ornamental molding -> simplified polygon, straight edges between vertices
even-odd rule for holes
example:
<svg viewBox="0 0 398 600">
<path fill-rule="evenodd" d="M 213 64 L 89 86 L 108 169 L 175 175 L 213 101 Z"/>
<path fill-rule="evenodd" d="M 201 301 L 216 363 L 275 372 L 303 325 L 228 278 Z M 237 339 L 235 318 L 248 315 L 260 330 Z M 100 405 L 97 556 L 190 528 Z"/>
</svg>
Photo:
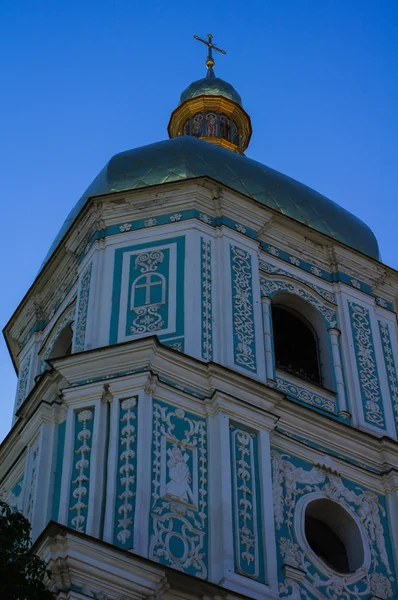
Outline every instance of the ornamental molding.
<svg viewBox="0 0 398 600">
<path fill-rule="evenodd" d="M 32 524 L 32 520 L 36 497 L 37 472 L 38 466 L 38 460 L 40 447 L 38 441 L 31 449 L 31 460 L 30 458 L 31 465 L 29 492 L 27 504 L 26 517 Z"/>
<path fill-rule="evenodd" d="M 306 388 L 286 380 L 280 377 L 276 377 L 276 389 L 282 392 L 288 396 L 291 396 L 305 403 L 320 409 L 325 410 L 331 413 L 338 414 L 336 398 L 328 397 L 319 393 L 312 391 L 310 385 Z"/>
<path fill-rule="evenodd" d="M 310 288 L 318 294 L 321 298 L 327 302 L 331 303 L 336 304 L 336 299 L 335 294 L 296 275 L 263 260 L 259 260 L 259 266 L 260 270 L 267 274 L 272 276 L 279 275 L 285 276 L 298 282 Z M 294 257 L 290 257 L 290 262 L 298 267 L 297 262 L 300 263 L 300 261 Z"/>
<path fill-rule="evenodd" d="M 160 312 L 161 307 L 166 304 L 166 280 L 164 276 L 158 272 L 158 267 L 165 261 L 165 253 L 159 250 L 152 250 L 143 252 L 136 255 L 134 269 L 138 269 L 140 273 L 134 280 L 132 284 L 131 299 L 131 310 L 135 316 L 130 330 L 133 335 L 151 333 L 164 328 L 165 323 Z M 151 287 L 160 285 L 161 291 L 161 297 L 159 302 L 151 303 Z M 135 293 L 142 288 L 145 292 L 145 304 L 135 305 Z M 153 226 L 153 223 L 146 225 Z"/>
<path fill-rule="evenodd" d="M 0 499 L 8 504 L 13 512 L 23 512 L 24 497 L 25 485 L 25 476 L 24 471 L 18 478 L 14 479 L 13 483 L 4 485 L 0 490 Z"/>
<path fill-rule="evenodd" d="M 85 350 L 85 343 L 87 319 L 91 277 L 92 271 L 92 261 L 83 272 L 80 283 L 79 295 L 77 303 L 77 308 L 74 345 L 74 352 L 80 352 Z"/>
<path fill-rule="evenodd" d="M 31 351 L 21 364 L 18 383 L 16 400 L 15 411 L 16 412 L 25 399 L 27 395 L 30 370 L 32 359 L 33 351 Z"/>
<path fill-rule="evenodd" d="M 152 396 L 155 392 L 157 385 L 157 377 L 150 375 L 147 379 L 144 388 L 144 393 L 148 396 Z"/>
<path fill-rule="evenodd" d="M 257 434 L 238 427 L 231 423 L 230 427 L 232 486 L 234 523 L 235 571 L 241 575 L 264 583 L 263 562 L 262 518 L 261 514 L 262 508 L 260 489 L 257 489 L 257 479 L 259 470 L 257 452 Z"/>
<path fill-rule="evenodd" d="M 393 408 L 396 430 L 398 434 L 398 373 L 394 356 L 389 325 L 387 322 L 379 320 L 378 322 L 383 352 L 385 366 L 386 370 L 389 389 Z"/>
<path fill-rule="evenodd" d="M 212 242 L 202 237 L 201 240 L 201 326 L 202 348 L 202 357 L 207 363 L 213 360 L 213 330 L 212 307 Z"/>
<path fill-rule="evenodd" d="M 271 297 L 278 292 L 286 292 L 299 297 L 313 306 L 322 316 L 329 328 L 335 328 L 337 325 L 337 316 L 335 311 L 328 307 L 311 293 L 302 287 L 303 284 L 294 283 L 280 279 L 266 279 L 260 276 L 260 283 L 261 295 Z"/>
<path fill-rule="evenodd" d="M 364 418 L 368 424 L 384 429 L 386 426 L 382 396 L 381 391 L 375 351 L 369 310 L 365 307 L 354 302 L 348 301 L 349 312 L 357 366 L 360 391 L 361 392 Z"/>
<path fill-rule="evenodd" d="M 80 532 L 85 532 L 87 516 L 89 496 L 90 476 L 90 460 L 92 441 L 92 431 L 94 416 L 94 408 L 90 409 L 84 409 L 75 413 L 75 447 L 74 454 L 77 460 L 74 464 L 72 475 L 71 488 L 71 504 L 69 508 L 69 517 L 68 522 L 70 527 Z"/>
<path fill-rule="evenodd" d="M 231 244 L 230 249 L 232 296 L 232 309 L 234 348 L 234 364 L 252 372 L 256 372 L 256 359 L 253 296 L 253 289 L 251 257 L 250 253 L 236 246 Z"/>
<path fill-rule="evenodd" d="M 202 579 L 207 577 L 207 527 L 208 515 L 207 496 L 208 492 L 207 465 L 207 440 L 206 421 L 182 409 L 154 401 L 153 409 L 152 478 L 151 529 L 149 548 L 149 558 L 180 571 L 194 575 Z"/>
<path fill-rule="evenodd" d="M 115 524 L 114 543 L 123 548 L 132 548 L 134 544 L 133 533 L 136 494 L 137 462 L 137 398 L 133 396 L 120 400 L 119 429 L 119 451 L 117 473 L 117 494 L 115 510 Z"/>
<path fill-rule="evenodd" d="M 278 587 L 282 598 L 305 598 L 309 600 L 314 597 L 323 600 L 363 600 L 373 594 L 385 600 L 393 599 L 393 576 L 386 544 L 389 532 L 383 528 L 386 522 L 386 511 L 377 494 L 342 479 L 337 466 L 329 456 L 323 457 L 312 466 L 288 454 L 272 449 L 271 453 L 273 476 L 273 504 L 278 548 L 283 561 L 290 568 L 289 577 Z M 305 508 L 311 501 L 322 498 L 330 500 L 340 505 L 356 523 L 363 543 L 364 558 L 363 563 L 355 572 L 342 575 L 320 559 L 310 547 L 304 534 L 304 520 Z M 300 577 L 294 576 L 296 570 Z"/>
</svg>

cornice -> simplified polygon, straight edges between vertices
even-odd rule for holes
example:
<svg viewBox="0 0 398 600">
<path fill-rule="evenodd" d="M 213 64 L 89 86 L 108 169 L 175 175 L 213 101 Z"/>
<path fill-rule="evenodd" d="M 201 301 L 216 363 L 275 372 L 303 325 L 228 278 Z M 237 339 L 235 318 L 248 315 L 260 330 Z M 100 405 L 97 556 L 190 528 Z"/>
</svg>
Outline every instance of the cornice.
<svg viewBox="0 0 398 600">
<path fill-rule="evenodd" d="M 158 564 L 131 551 L 120 549 L 113 545 L 82 533 L 76 532 L 51 520 L 32 547 L 32 552 L 40 556 L 49 566 L 52 576 L 52 582 L 62 591 L 72 584 L 81 589 L 83 594 L 92 594 L 99 591 L 105 591 L 115 597 L 148 598 L 163 598 L 167 600 L 173 598 L 185 598 L 189 596 L 193 600 L 249 600 L 249 596 L 229 590 L 216 584 L 205 581 L 163 565 Z M 275 599 L 272 594 L 263 598 Z"/>
<path fill-rule="evenodd" d="M 291 439 L 305 440 L 314 446 L 325 447 L 338 455 L 344 454 L 353 465 L 364 466 L 370 473 L 379 474 L 398 464 L 398 443 L 388 438 L 380 438 L 344 423 L 339 420 L 288 399 L 281 393 L 264 383 L 246 376 L 215 363 L 205 363 L 164 346 L 153 337 L 94 350 L 53 361 L 53 367 L 61 373 L 71 388 L 96 384 L 95 377 L 100 381 L 110 382 L 113 376 L 128 377 L 145 370 L 157 378 L 159 386 L 169 384 L 176 394 L 186 393 L 198 404 L 207 403 L 209 413 L 228 407 L 238 415 L 238 406 L 254 414 L 268 414 L 272 422 Z"/>
</svg>

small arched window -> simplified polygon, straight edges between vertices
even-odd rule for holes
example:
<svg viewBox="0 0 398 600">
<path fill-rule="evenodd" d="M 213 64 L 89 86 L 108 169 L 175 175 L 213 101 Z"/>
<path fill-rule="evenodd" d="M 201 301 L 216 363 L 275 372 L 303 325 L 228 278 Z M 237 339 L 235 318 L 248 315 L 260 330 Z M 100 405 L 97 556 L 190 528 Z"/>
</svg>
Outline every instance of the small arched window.
<svg viewBox="0 0 398 600">
<path fill-rule="evenodd" d="M 200 138 L 202 135 L 203 119 L 203 115 L 199 113 L 199 114 L 194 115 L 192 122 L 192 136 L 195 137 Z"/>
<path fill-rule="evenodd" d="M 73 333 L 71 325 L 67 325 L 61 332 L 57 338 L 52 348 L 50 353 L 47 358 L 50 359 L 64 357 L 71 355 L 72 347 L 72 343 Z"/>
<path fill-rule="evenodd" d="M 300 315 L 291 309 L 280 306 L 272 306 L 272 318 L 274 346 L 276 367 L 320 385 L 322 381 L 319 362 L 318 339 L 311 325 Z"/>
</svg>

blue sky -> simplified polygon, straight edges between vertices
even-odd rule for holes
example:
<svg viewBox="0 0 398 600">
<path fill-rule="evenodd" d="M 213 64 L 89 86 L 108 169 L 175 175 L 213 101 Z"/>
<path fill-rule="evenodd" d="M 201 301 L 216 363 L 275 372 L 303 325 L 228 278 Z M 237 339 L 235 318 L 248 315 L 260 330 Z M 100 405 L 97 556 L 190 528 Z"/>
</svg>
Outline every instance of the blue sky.
<svg viewBox="0 0 398 600">
<path fill-rule="evenodd" d="M 236 86 L 252 119 L 254 133 L 247 155 L 308 184 L 362 218 L 376 233 L 384 262 L 398 269 L 397 243 L 398 203 L 396 187 L 398 123 L 398 3 L 394 0 L 255 0 L 244 3 L 236 0 L 214 0 L 210 3 L 192 1 L 78 0 L 2 0 L 0 7 L 0 155 L 2 220 L 1 265 L 0 324 L 4 326 L 31 284 L 45 254 L 69 210 L 111 156 L 117 152 L 165 139 L 168 120 L 182 90 L 192 81 L 205 75 L 205 48 L 192 37 L 213 33 L 215 43 L 228 51 L 226 57 L 217 57 L 216 74 Z M 8 432 L 14 398 L 16 377 L 3 339 L 0 344 L 1 401 L 0 408 L 0 440 Z"/>
</svg>

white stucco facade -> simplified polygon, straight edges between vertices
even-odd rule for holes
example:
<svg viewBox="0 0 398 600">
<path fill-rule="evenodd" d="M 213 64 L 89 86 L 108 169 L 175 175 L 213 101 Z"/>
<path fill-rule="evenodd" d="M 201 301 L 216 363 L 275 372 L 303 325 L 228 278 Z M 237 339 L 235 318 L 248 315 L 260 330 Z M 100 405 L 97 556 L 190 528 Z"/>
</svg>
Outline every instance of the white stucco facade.
<svg viewBox="0 0 398 600">
<path fill-rule="evenodd" d="M 19 372 L 13 428 L 0 449 L 0 485 L 7 500 L 30 519 L 37 551 L 50 562 L 53 589 L 62 599 L 189 598 L 394 599 L 397 589 L 398 534 L 396 530 L 398 449 L 398 354 L 396 320 L 397 274 L 389 268 L 214 181 L 204 178 L 92 198 L 32 287 L 7 326 L 6 333 Z M 276 367 L 271 310 L 277 304 L 296 310 L 312 325 L 319 343 L 322 378 L 321 386 Z M 354 570 L 344 575 L 322 560 L 310 546 L 305 533 L 306 506 L 322 499 L 343 508 L 362 547 L 352 558 Z"/>
</svg>

